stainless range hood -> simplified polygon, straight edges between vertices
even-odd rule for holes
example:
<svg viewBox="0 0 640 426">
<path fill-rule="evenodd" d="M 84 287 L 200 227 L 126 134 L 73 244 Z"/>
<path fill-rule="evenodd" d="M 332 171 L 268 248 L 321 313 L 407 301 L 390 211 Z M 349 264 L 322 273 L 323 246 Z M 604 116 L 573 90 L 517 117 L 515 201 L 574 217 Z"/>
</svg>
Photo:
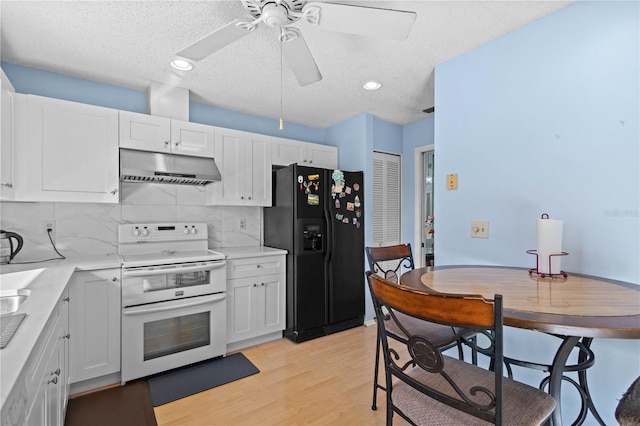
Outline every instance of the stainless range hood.
<svg viewBox="0 0 640 426">
<path fill-rule="evenodd" d="M 124 182 L 153 183 L 192 185 L 206 185 L 221 180 L 221 175 L 213 158 L 208 158 L 125 149 L 120 149 L 120 180 Z"/>
</svg>

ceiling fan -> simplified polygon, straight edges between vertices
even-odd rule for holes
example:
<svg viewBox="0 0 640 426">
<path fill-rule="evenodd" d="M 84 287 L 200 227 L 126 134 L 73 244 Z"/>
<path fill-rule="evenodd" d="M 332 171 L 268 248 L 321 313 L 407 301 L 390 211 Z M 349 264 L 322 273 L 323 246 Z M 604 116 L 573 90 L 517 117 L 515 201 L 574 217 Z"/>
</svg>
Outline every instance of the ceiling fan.
<svg viewBox="0 0 640 426">
<path fill-rule="evenodd" d="M 178 52 L 177 56 L 197 61 L 206 57 L 252 32 L 262 22 L 268 26 L 280 30 L 279 39 L 282 45 L 282 54 L 302 87 L 323 79 L 300 30 L 290 25 L 301 19 L 327 30 L 360 35 L 399 40 L 406 40 L 416 18 L 416 12 L 386 9 L 302 0 L 240 0 L 254 19 L 237 19 L 207 35 Z"/>
</svg>

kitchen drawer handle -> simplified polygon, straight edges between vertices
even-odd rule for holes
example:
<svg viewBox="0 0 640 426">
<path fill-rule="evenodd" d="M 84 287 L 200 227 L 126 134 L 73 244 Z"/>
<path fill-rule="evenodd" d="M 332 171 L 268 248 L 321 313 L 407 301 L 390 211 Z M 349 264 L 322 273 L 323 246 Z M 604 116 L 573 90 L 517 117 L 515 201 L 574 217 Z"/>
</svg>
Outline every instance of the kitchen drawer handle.
<svg viewBox="0 0 640 426">
<path fill-rule="evenodd" d="M 190 307 L 197 306 L 223 300 L 227 297 L 225 293 L 221 293 L 205 298 L 201 297 L 195 298 L 198 300 L 185 303 L 177 303 L 169 306 L 159 307 L 148 307 L 149 305 L 133 308 L 127 308 L 123 309 L 122 314 L 127 316 L 138 315 L 143 315 L 158 312 L 162 312 Z"/>
<path fill-rule="evenodd" d="M 52 371 L 51 375 L 59 376 L 61 372 L 60 368 L 57 368 L 53 373 Z"/>
<path fill-rule="evenodd" d="M 118 190 L 119 189 L 115 189 L 111 191 L 110 190 L 111 195 L 113 195 L 117 194 Z"/>
<path fill-rule="evenodd" d="M 62 337 L 64 338 L 62 339 L 70 339 L 71 335 L 70 337 L 70 333 L 68 333 Z"/>
<path fill-rule="evenodd" d="M 56 377 L 54 377 L 50 380 L 46 383 L 51 384 L 57 384 L 58 380 L 58 379 L 57 375 Z"/>
</svg>

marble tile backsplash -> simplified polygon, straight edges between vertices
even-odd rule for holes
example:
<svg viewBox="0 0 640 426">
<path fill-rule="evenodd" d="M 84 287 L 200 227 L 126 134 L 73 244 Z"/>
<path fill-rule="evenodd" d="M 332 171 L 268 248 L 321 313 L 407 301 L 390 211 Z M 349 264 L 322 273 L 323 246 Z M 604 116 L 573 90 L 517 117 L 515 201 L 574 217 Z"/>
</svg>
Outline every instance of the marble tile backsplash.
<svg viewBox="0 0 640 426">
<path fill-rule="evenodd" d="M 14 262 L 48 259 L 56 256 L 44 228 L 44 222 L 55 221 L 54 241 L 59 251 L 65 256 L 94 255 L 108 255 L 117 253 L 117 231 L 119 223 L 154 222 L 203 222 L 208 224 L 209 248 L 261 245 L 262 238 L 262 207 L 205 206 L 205 188 L 200 187 L 122 182 L 120 204 L 25 202 L 0 202 L 0 228 L 19 233 L 24 239 L 23 250 L 15 257 Z M 245 229 L 239 229 L 242 221 Z"/>
</svg>

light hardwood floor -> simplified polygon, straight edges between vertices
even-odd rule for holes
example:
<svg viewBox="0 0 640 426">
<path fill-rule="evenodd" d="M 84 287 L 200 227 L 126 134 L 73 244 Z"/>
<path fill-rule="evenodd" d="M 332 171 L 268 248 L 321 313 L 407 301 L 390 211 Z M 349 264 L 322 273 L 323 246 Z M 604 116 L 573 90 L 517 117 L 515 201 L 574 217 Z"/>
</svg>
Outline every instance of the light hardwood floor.
<svg viewBox="0 0 640 426">
<path fill-rule="evenodd" d="M 261 373 L 176 401 L 154 408 L 157 421 L 160 426 L 169 425 L 297 425 L 304 424 L 327 425 L 384 425 L 386 408 L 384 391 L 378 391 L 378 411 L 372 411 L 371 404 L 376 336 L 376 326 L 363 326 L 298 344 L 282 339 L 245 349 L 240 351 L 257 366 Z M 394 416 L 394 425 L 407 425 L 399 416 Z"/>
</svg>

